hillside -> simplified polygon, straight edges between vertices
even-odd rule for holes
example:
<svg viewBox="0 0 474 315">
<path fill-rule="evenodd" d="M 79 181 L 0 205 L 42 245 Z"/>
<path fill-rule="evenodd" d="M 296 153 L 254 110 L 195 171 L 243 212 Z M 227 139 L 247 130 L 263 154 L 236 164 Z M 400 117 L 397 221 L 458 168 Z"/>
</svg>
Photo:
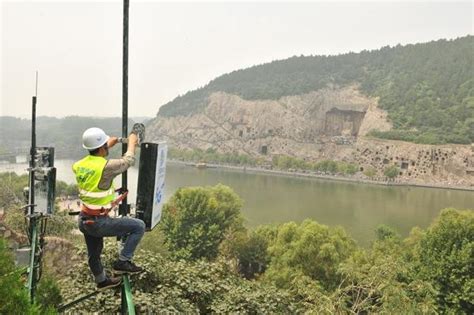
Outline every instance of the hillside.
<svg viewBox="0 0 474 315">
<path fill-rule="evenodd" d="M 291 58 L 236 71 L 218 77 L 202 88 L 187 93 L 162 106 L 157 117 L 167 117 L 186 116 L 202 113 L 209 104 L 209 96 L 217 92 L 223 92 L 240 97 L 244 100 L 279 100 L 284 97 L 302 95 L 329 88 L 356 86 L 363 95 L 370 98 L 378 98 L 378 107 L 388 112 L 388 118 L 393 126 L 392 130 L 377 131 L 373 130 L 371 134 L 383 138 L 431 144 L 454 143 L 468 144 L 474 141 L 474 36 L 468 36 L 452 40 L 440 40 L 427 43 L 392 47 L 383 47 L 379 50 L 350 53 L 334 56 L 296 56 Z"/>
</svg>

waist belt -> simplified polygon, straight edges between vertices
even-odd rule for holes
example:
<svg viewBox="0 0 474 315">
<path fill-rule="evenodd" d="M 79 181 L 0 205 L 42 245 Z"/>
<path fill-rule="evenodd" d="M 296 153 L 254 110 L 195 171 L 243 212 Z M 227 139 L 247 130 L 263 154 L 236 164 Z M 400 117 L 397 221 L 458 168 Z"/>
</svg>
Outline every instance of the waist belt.
<svg viewBox="0 0 474 315">
<path fill-rule="evenodd" d="M 125 199 L 128 194 L 128 191 L 124 191 L 123 193 L 119 195 L 119 197 L 112 202 L 111 203 L 111 207 L 109 208 L 91 209 L 86 206 L 83 203 L 81 206 L 81 212 L 86 216 L 94 217 L 99 216 L 107 216 L 109 212 L 113 209 L 124 199 Z M 120 189 L 116 191 L 123 191 Z"/>
</svg>

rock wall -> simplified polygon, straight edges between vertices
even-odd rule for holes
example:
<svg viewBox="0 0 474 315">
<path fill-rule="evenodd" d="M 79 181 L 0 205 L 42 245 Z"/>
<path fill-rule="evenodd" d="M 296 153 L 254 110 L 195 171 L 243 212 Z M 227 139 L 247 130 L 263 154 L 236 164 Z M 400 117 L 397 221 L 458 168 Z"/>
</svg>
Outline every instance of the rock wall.
<svg viewBox="0 0 474 315">
<path fill-rule="evenodd" d="M 421 145 L 396 141 L 386 141 L 371 139 L 364 137 L 373 129 L 384 131 L 391 129 L 391 125 L 387 120 L 387 113 L 377 107 L 377 99 L 368 97 L 359 92 L 356 85 L 344 88 L 332 87 L 303 95 L 284 97 L 278 100 L 246 101 L 237 96 L 224 93 L 214 93 L 209 98 L 207 106 L 203 113 L 169 118 L 159 117 L 152 122 L 147 131 L 147 137 L 149 141 L 167 140 L 170 145 L 182 149 L 205 149 L 212 148 L 222 153 L 241 153 L 256 157 L 262 157 L 270 161 L 273 155 L 288 155 L 311 161 L 317 161 L 326 159 L 347 161 L 360 164 L 362 169 L 373 166 L 380 178 L 388 165 L 395 164 L 401 168 L 400 180 L 410 182 L 459 186 L 473 186 L 474 166 L 474 157 L 470 146 L 454 145 L 439 146 Z"/>
<path fill-rule="evenodd" d="M 208 105 L 203 113 L 169 118 L 160 117 L 153 122 L 147 131 L 148 139 L 154 140 L 165 139 L 179 148 L 199 148 L 205 150 L 209 148 L 214 148 L 221 152 L 237 152 L 257 156 L 266 151 L 266 155 L 284 154 L 312 159 L 315 151 L 319 150 L 324 143 L 334 141 L 331 137 L 357 136 L 364 123 L 365 112 L 376 105 L 376 100 L 362 95 L 354 85 L 343 89 L 329 88 L 303 95 L 284 97 L 278 100 L 246 101 L 237 96 L 224 93 L 215 93 L 210 96 Z M 385 122 L 381 124 L 388 128 L 389 124 Z"/>
</svg>

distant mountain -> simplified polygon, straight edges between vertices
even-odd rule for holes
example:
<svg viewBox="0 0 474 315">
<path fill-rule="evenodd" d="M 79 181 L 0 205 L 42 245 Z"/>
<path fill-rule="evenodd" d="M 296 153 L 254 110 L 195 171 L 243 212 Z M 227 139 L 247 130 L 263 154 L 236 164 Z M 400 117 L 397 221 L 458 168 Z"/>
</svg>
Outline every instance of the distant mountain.
<svg viewBox="0 0 474 315">
<path fill-rule="evenodd" d="M 356 85 L 367 96 L 379 98 L 379 108 L 387 111 L 389 119 L 393 125 L 393 130 L 381 132 L 371 132 L 377 137 L 425 143 L 470 143 L 474 141 L 474 35 L 451 40 L 440 40 L 427 43 L 391 47 L 387 46 L 377 50 L 331 56 L 300 56 L 235 71 L 218 77 L 202 88 L 187 93 L 162 106 L 157 114 L 162 117 L 188 116 L 203 111 L 208 104 L 209 96 L 215 92 L 224 92 L 236 95 L 246 100 L 277 100 L 285 96 L 301 95 L 333 86 L 343 87 Z"/>
<path fill-rule="evenodd" d="M 110 118 L 102 118 L 71 116 L 63 118 L 41 116 L 37 118 L 36 126 L 38 146 L 55 146 L 55 156 L 58 158 L 79 158 L 87 152 L 82 148 L 82 134 L 87 128 L 94 127 L 101 127 L 108 135 L 120 136 L 122 132 L 122 119 L 118 117 Z M 31 146 L 31 120 L 5 116 L 0 116 L 0 150 L 8 152 L 16 152 L 17 149 L 22 150 Z M 129 119 L 129 131 L 134 122 L 133 120 Z"/>
</svg>

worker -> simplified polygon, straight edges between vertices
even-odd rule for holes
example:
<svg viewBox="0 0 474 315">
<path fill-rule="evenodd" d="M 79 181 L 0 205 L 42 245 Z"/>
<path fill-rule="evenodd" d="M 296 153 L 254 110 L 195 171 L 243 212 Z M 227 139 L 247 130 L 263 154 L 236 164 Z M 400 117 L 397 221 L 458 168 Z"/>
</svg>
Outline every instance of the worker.
<svg viewBox="0 0 474 315">
<path fill-rule="evenodd" d="M 140 272 L 144 269 L 131 262 L 135 250 L 145 231 L 145 223 L 141 220 L 129 217 L 111 217 L 107 214 L 120 202 L 124 195 L 116 199 L 116 192 L 112 180 L 118 175 L 124 172 L 135 163 L 135 150 L 138 143 L 137 135 L 133 133 L 129 134 L 127 152 L 119 159 L 106 159 L 111 148 L 120 141 L 118 137 L 109 137 L 101 128 L 89 128 L 84 132 L 82 139 L 83 147 L 89 151 L 88 155 L 74 164 L 73 169 L 79 189 L 79 197 L 81 201 L 81 211 L 78 218 L 79 229 L 83 233 L 87 247 L 89 267 L 95 278 L 98 291 L 121 285 L 121 277 L 107 277 L 101 261 L 101 255 L 103 248 L 103 237 L 117 236 L 125 239 L 122 250 L 120 251 L 118 259 L 114 262 L 112 267 L 114 274 L 132 274 Z"/>
</svg>

